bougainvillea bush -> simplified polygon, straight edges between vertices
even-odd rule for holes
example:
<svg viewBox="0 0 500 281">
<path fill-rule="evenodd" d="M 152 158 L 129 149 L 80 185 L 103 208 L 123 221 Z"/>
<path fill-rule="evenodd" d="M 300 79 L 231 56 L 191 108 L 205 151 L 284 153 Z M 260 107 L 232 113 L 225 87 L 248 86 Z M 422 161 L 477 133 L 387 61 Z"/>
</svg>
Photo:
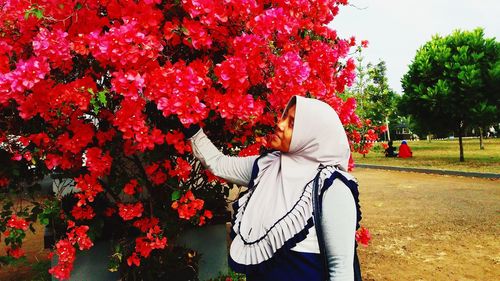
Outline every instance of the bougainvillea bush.
<svg viewBox="0 0 500 281">
<path fill-rule="evenodd" d="M 224 153 L 246 155 L 259 152 L 285 104 L 292 95 L 310 96 L 326 101 L 337 111 L 350 136 L 353 150 L 361 151 L 366 149 L 361 139 L 376 139 L 377 130 L 355 116 L 355 99 L 343 99 L 341 93 L 353 81 L 355 66 L 350 54 L 358 44 L 354 38 L 343 39 L 326 27 L 346 0 L 283 1 L 231 0 L 218 1 L 206 0 L 101 0 L 31 0 L 3 0 L 0 4 L 0 139 L 1 146 L 0 189 L 3 208 L 0 214 L 0 229 L 8 249 L 1 261 L 8 262 L 23 256 L 22 243 L 26 232 L 37 221 L 54 229 L 58 227 L 53 253 L 58 256 L 58 263 L 49 272 L 59 279 L 69 279 L 77 251 L 90 249 L 98 238 L 111 237 L 116 245 L 110 263 L 110 270 L 123 269 L 124 277 L 147 273 L 145 267 L 154 260 L 165 265 L 181 230 L 189 225 L 203 225 L 224 210 L 228 186 L 203 169 L 193 158 L 181 129 L 199 122 Z M 37 181 L 48 174 L 59 183 L 70 181 L 51 196 L 26 197 L 36 194 Z M 63 196 L 73 185 L 75 193 Z"/>
</svg>

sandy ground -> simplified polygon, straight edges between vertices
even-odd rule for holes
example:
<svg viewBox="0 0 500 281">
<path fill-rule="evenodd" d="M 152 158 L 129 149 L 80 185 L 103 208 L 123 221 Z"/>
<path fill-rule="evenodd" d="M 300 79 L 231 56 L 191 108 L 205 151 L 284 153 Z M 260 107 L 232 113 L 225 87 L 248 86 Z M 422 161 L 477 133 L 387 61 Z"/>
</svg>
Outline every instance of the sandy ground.
<svg viewBox="0 0 500 281">
<path fill-rule="evenodd" d="M 353 174 L 358 178 L 360 185 L 360 195 L 363 213 L 362 225 L 370 229 L 373 237 L 371 245 L 367 248 L 360 247 L 359 251 L 364 280 L 500 280 L 500 180 L 494 180 L 400 172 L 384 171 L 358 168 Z"/>
<path fill-rule="evenodd" d="M 360 184 L 360 196 L 363 213 L 362 224 L 372 232 L 372 242 L 367 248 L 359 247 L 359 254 L 365 281 L 378 280 L 500 280 L 500 180 L 494 180 L 424 174 L 405 172 L 387 171 L 357 168 L 354 173 Z M 31 262 L 45 258 L 46 252 L 42 250 L 42 231 L 28 238 L 25 248 Z M 0 268 L 0 280 L 30 280 L 27 267 Z"/>
</svg>

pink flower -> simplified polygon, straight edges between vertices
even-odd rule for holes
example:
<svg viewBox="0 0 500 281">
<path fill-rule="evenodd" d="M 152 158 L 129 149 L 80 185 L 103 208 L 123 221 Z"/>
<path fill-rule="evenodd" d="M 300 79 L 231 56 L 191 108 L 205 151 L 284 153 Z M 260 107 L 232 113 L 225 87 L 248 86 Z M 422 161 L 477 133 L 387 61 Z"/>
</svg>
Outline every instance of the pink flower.
<svg viewBox="0 0 500 281">
<path fill-rule="evenodd" d="M 36 55 L 40 57 L 46 57 L 57 66 L 61 66 L 65 62 L 70 62 L 71 57 L 70 52 L 70 45 L 67 39 L 68 33 L 60 29 L 50 31 L 45 28 L 41 28 L 37 36 L 33 41 L 33 49 Z"/>
</svg>

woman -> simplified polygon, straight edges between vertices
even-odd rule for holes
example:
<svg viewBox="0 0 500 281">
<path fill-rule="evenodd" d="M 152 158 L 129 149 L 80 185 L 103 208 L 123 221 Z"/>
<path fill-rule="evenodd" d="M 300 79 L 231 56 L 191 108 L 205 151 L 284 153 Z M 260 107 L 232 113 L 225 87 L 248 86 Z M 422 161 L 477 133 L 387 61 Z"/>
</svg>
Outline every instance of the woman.
<svg viewBox="0 0 500 281">
<path fill-rule="evenodd" d="M 357 185 L 353 177 L 347 171 L 350 152 L 347 136 L 336 112 L 328 105 L 318 100 L 295 96 L 290 101 L 278 125 L 270 145 L 275 151 L 260 156 L 242 157 L 231 157 L 221 154 L 200 129 L 190 138 L 194 155 L 214 174 L 236 184 L 248 186 L 248 192 L 235 203 L 235 212 L 232 230 L 233 241 L 230 248 L 230 265 L 235 271 L 245 273 L 249 281 L 286 280 L 361 280 L 359 265 L 356 254 L 355 232 L 358 227 L 361 216 L 359 209 Z"/>
</svg>

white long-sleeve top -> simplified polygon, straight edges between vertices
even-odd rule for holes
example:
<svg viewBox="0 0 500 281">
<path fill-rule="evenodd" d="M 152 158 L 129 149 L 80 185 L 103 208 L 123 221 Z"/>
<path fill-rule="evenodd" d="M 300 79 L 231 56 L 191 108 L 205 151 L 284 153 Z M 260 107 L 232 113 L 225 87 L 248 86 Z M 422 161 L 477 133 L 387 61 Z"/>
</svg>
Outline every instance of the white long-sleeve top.
<svg viewBox="0 0 500 281">
<path fill-rule="evenodd" d="M 330 187 L 325 191 L 323 196 L 322 213 L 323 214 L 321 223 L 325 242 L 325 247 L 324 251 L 327 257 L 329 276 L 331 280 L 339 281 L 342 280 L 354 280 L 354 274 L 353 269 L 356 225 L 356 209 L 354 199 L 348 187 L 341 180 L 336 179 Z M 251 178 L 254 163 L 258 156 L 236 157 L 227 156 L 220 152 L 207 137 L 204 132 L 200 129 L 194 136 L 190 138 L 194 156 L 200 160 L 203 165 L 215 175 L 238 185 L 247 186 Z M 319 246 L 315 228 L 310 228 L 307 237 L 290 250 L 299 252 L 314 253 L 320 253 Z"/>
</svg>

